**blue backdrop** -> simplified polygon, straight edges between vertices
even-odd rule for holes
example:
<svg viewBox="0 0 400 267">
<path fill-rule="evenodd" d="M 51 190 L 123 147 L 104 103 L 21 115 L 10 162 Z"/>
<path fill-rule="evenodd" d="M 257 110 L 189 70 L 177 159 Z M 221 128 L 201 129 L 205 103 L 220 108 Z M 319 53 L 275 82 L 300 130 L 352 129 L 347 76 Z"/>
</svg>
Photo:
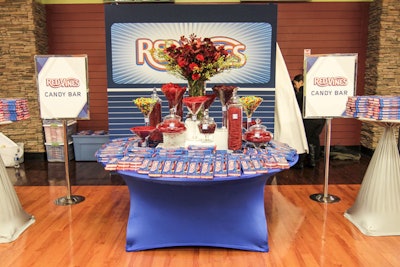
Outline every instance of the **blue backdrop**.
<svg viewBox="0 0 400 267">
<path fill-rule="evenodd" d="M 183 35 L 188 36 L 193 33 L 202 38 L 209 37 L 215 42 L 221 44 L 243 58 L 243 66 L 217 75 L 207 82 L 208 91 L 216 84 L 234 85 L 239 86 L 239 95 L 255 95 L 263 97 L 264 101 L 254 114 L 254 117 L 260 118 L 270 131 L 273 131 L 275 94 L 275 62 L 277 7 L 273 4 L 240 4 L 202 5 L 194 4 L 190 5 L 172 4 L 114 4 L 105 6 L 108 90 L 109 130 L 111 138 L 133 135 L 128 129 L 137 125 L 143 125 L 144 120 L 142 115 L 132 100 L 138 97 L 149 97 L 153 87 L 160 88 L 162 84 L 172 82 L 186 86 L 186 82 L 166 72 L 151 57 L 150 49 L 156 48 L 166 40 L 178 40 Z M 217 98 L 209 110 L 211 115 L 221 126 L 221 106 Z M 164 95 L 159 91 L 159 95 L 163 101 L 163 116 L 167 115 L 168 105 Z"/>
</svg>

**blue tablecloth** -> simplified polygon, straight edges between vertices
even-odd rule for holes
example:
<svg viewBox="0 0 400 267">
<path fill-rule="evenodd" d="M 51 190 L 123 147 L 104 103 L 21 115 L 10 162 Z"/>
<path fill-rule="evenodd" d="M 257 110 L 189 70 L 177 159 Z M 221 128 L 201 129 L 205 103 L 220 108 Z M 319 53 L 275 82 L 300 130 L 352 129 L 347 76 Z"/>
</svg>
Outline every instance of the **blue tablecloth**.
<svg viewBox="0 0 400 267">
<path fill-rule="evenodd" d="M 243 250 L 269 252 L 267 226 L 264 205 L 264 187 L 267 179 L 282 170 L 272 169 L 268 174 L 245 175 L 238 177 L 215 178 L 211 180 L 183 178 L 153 178 L 130 171 L 118 171 L 125 181 L 129 189 L 130 195 L 130 212 L 127 226 L 126 251 L 137 251 L 164 247 L 185 246 L 205 246 L 231 248 Z"/>
</svg>

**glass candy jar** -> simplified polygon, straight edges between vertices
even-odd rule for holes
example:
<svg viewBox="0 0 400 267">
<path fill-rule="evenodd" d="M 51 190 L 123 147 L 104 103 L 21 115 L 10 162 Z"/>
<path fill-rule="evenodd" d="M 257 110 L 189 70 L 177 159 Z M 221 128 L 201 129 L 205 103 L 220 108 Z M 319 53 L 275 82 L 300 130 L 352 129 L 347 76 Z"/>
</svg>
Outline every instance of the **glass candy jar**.
<svg viewBox="0 0 400 267">
<path fill-rule="evenodd" d="M 256 119 L 255 121 L 255 125 L 251 126 L 245 133 L 244 138 L 248 144 L 249 144 L 257 148 L 258 148 L 268 143 L 272 138 L 272 133 L 268 131 L 267 132 L 267 127 L 263 126 L 260 119 Z"/>
<path fill-rule="evenodd" d="M 163 134 L 163 146 L 167 148 L 174 148 L 183 147 L 185 143 L 185 134 L 186 128 L 184 124 L 181 120 L 181 117 L 175 114 L 175 108 L 170 109 L 170 114 L 165 117 L 163 121 L 157 125 L 157 129 Z"/>
<path fill-rule="evenodd" d="M 235 151 L 241 150 L 242 146 L 242 130 L 243 112 L 243 108 L 237 95 L 237 87 L 233 90 L 233 94 L 230 102 L 228 105 L 227 113 L 228 135 L 228 149 Z"/>
<path fill-rule="evenodd" d="M 198 128 L 200 133 L 205 135 L 205 142 L 210 142 L 212 141 L 210 137 L 210 135 L 214 134 L 216 128 L 216 124 L 213 118 L 209 117 L 209 112 L 207 108 L 205 111 L 204 109 L 204 115 L 202 119 L 198 125 Z"/>
<path fill-rule="evenodd" d="M 157 90 L 154 86 L 153 91 L 152 95 L 151 93 L 151 98 L 155 100 L 155 103 L 152 111 L 149 116 L 149 122 L 150 126 L 156 127 L 162 120 L 162 101 L 160 97 L 159 97 L 157 93 Z"/>
</svg>

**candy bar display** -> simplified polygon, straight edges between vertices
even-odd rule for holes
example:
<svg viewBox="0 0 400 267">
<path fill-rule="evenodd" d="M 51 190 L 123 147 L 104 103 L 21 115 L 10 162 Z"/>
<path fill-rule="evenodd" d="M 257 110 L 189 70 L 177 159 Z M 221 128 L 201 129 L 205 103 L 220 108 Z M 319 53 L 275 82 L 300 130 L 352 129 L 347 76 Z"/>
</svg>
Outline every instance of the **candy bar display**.
<svg viewBox="0 0 400 267">
<path fill-rule="evenodd" d="M 378 120 L 400 120 L 400 96 L 355 96 L 349 97 L 346 106 L 346 115 L 351 117 L 366 118 Z"/>
<path fill-rule="evenodd" d="M 220 149 L 240 152 L 246 144 L 253 143 L 253 144 L 262 145 L 270 140 L 269 136 L 264 136 L 258 137 L 258 132 L 251 138 L 251 132 L 247 133 L 247 138 L 243 135 L 243 131 L 256 124 L 251 118 L 256 110 L 262 103 L 263 99 L 257 96 L 238 96 L 238 87 L 231 85 L 217 85 L 213 86 L 212 91 L 200 96 L 190 96 L 184 97 L 186 88 L 173 83 L 169 83 L 161 86 L 161 90 L 164 94 L 168 102 L 170 108 L 169 113 L 162 122 L 157 123 L 160 119 L 161 114 L 162 100 L 158 97 L 156 88 L 154 88 L 150 97 L 141 97 L 134 99 L 134 102 L 144 116 L 145 125 L 140 125 L 130 128 L 130 131 L 142 140 L 142 146 L 172 148 L 186 147 L 193 144 L 202 146 L 215 145 Z M 223 107 L 223 124 L 220 128 L 210 114 L 209 108 L 218 96 Z M 178 115 L 177 110 L 179 104 L 187 106 L 187 113 L 184 120 L 183 114 Z M 247 121 L 243 121 L 243 115 L 247 116 Z M 261 125 L 261 119 L 258 124 Z"/>
<path fill-rule="evenodd" d="M 274 141 L 272 134 L 261 123 L 260 119 L 250 121 L 253 114 L 263 101 L 262 97 L 252 96 L 238 97 L 238 87 L 222 85 L 213 87 L 213 92 L 202 96 L 194 96 L 182 97 L 187 89 L 176 84 L 170 83 L 162 86 L 161 90 L 167 98 L 170 109 L 168 115 L 155 126 L 151 125 L 148 118 L 160 101 L 155 88 L 151 97 L 140 97 L 133 101 L 145 117 L 145 125 L 135 126 L 130 129 L 134 136 L 129 138 L 114 139 L 100 148 L 96 153 L 97 160 L 103 164 L 106 170 L 115 171 L 130 171 L 156 179 L 169 178 L 210 179 L 233 179 L 240 176 L 267 173 L 274 169 L 287 169 L 297 158 L 296 151 L 286 144 Z M 223 107 L 223 115 L 226 120 L 219 130 L 216 123 L 210 116 L 209 108 L 218 96 Z M 224 138 L 226 143 L 223 149 L 211 136 L 223 129 L 227 132 Z M 187 118 L 184 123 L 181 116 L 177 115 L 176 110 L 179 103 L 183 103 L 187 108 Z M 161 136 L 162 143 L 155 144 L 150 142 L 150 136 L 156 132 Z M 249 119 L 243 124 L 243 114 Z M 197 116 L 201 110 L 202 118 Z"/>
<path fill-rule="evenodd" d="M 272 140 L 262 148 L 246 148 L 240 153 L 229 153 L 228 151 L 216 150 L 214 145 L 209 147 L 191 145 L 186 148 L 153 148 L 140 146 L 140 140 L 133 138 L 124 138 L 122 139 L 114 139 L 110 142 L 98 150 L 96 154 L 98 161 L 104 164 L 106 170 L 114 171 L 118 170 L 133 171 L 142 174 L 147 174 L 152 178 L 175 178 L 208 179 L 232 178 L 244 175 L 263 173 L 267 173 L 272 169 L 286 169 L 293 163 L 297 156 L 296 151 L 286 144 Z"/>
<path fill-rule="evenodd" d="M 11 121 L 11 122 L 23 120 L 28 119 L 30 116 L 28 108 L 28 103 L 27 99 L 23 98 L 1 98 L 0 101 L 0 122 L 2 122 Z"/>
</svg>

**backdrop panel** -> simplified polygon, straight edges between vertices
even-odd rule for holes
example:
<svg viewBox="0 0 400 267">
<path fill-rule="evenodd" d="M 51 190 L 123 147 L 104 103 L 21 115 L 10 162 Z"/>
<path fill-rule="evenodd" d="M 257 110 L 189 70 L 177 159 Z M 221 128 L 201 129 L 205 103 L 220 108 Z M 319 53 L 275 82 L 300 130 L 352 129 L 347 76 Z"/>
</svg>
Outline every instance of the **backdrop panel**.
<svg viewBox="0 0 400 267">
<path fill-rule="evenodd" d="M 255 117 L 261 118 L 269 130 L 273 131 L 274 119 L 276 34 L 277 8 L 275 4 L 240 4 L 218 5 L 186 5 L 164 4 L 124 4 L 120 5 L 105 5 L 106 27 L 109 122 L 109 129 L 111 138 L 126 136 L 132 133 L 128 130 L 133 126 L 143 124 L 143 118 L 140 112 L 132 102 L 136 97 L 149 96 L 153 87 L 160 88 L 162 84 L 171 82 L 186 86 L 186 81 L 167 73 L 163 67 L 152 58 L 150 50 L 162 46 L 166 40 L 172 40 L 179 41 L 180 35 L 188 36 L 193 33 L 200 37 L 210 37 L 214 43 L 223 45 L 241 58 L 242 67 L 213 76 L 207 83 L 208 91 L 216 84 L 234 85 L 239 86 L 239 95 L 255 95 L 262 96 L 265 100 L 256 112 Z M 218 100 L 212 105 L 211 114 L 217 122 L 221 121 L 221 107 Z M 163 101 L 163 116 L 167 115 L 167 101 L 160 91 L 159 95 Z"/>
</svg>

